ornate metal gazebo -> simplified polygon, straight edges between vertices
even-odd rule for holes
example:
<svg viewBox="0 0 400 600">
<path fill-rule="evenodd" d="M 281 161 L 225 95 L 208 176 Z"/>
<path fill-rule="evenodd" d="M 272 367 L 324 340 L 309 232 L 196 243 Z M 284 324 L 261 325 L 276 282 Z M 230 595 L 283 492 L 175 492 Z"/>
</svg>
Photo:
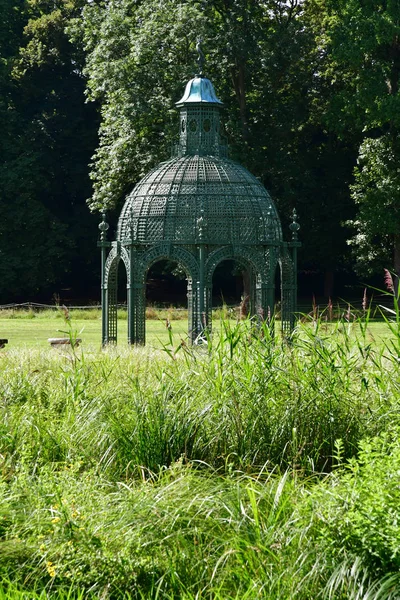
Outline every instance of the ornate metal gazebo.
<svg viewBox="0 0 400 600">
<path fill-rule="evenodd" d="M 297 248 L 301 245 L 297 240 L 298 225 L 294 211 L 291 226 L 292 238 L 290 242 L 283 241 L 281 226 L 276 208 L 269 194 L 260 182 L 242 166 L 228 159 L 226 149 L 220 142 L 220 112 L 222 104 L 216 95 L 211 81 L 201 75 L 189 80 L 182 98 L 176 105 L 180 111 L 180 135 L 176 156 L 157 166 L 139 182 L 127 197 L 119 218 L 116 240 L 111 243 L 106 240 L 108 227 L 105 216 L 99 226 L 101 232 L 99 244 L 102 254 L 102 344 L 117 343 L 117 278 L 119 261 L 124 261 L 127 277 L 128 339 L 129 344 L 145 344 L 145 290 L 147 273 L 154 263 L 166 259 L 179 263 L 186 273 L 189 321 L 188 325 L 189 341 L 196 342 L 211 324 L 213 273 L 218 264 L 225 260 L 235 260 L 250 274 L 249 314 L 261 320 L 270 319 L 274 312 L 275 294 L 275 274 L 279 267 L 281 275 L 281 320 L 283 332 L 288 333 L 293 327 L 296 308 Z"/>
</svg>

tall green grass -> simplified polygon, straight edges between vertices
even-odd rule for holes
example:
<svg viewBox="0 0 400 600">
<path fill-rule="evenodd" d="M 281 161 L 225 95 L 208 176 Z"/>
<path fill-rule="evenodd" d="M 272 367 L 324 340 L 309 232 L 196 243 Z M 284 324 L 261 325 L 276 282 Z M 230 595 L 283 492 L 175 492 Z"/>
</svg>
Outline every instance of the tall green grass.
<svg viewBox="0 0 400 600">
<path fill-rule="evenodd" d="M 316 319 L 299 325 L 289 341 L 273 336 L 268 327 L 251 322 L 222 321 L 219 329 L 200 346 L 191 347 L 172 338 L 160 349 L 109 349 L 91 353 L 75 349 L 61 354 L 46 350 L 9 351 L 1 356 L 0 401 L 0 579 L 6 600 L 30 590 L 34 597 L 57 597 L 146 598 L 264 598 L 276 600 L 319 598 L 399 598 L 398 564 L 399 530 L 389 524 L 398 516 L 398 443 L 396 433 L 400 418 L 400 329 L 397 315 L 387 314 L 387 337 L 376 344 L 370 337 L 367 312 L 364 319 L 352 323 L 342 320 L 333 325 Z M 388 493 L 374 494 L 385 487 L 386 478 L 393 484 Z M 372 515 L 377 527 L 369 526 L 368 515 Z"/>
<path fill-rule="evenodd" d="M 12 456 L 16 461 L 29 450 L 32 460 L 68 460 L 83 459 L 113 477 L 121 477 L 140 465 L 153 472 L 179 459 L 203 461 L 217 469 L 229 463 L 240 468 L 256 469 L 265 463 L 285 469 L 294 465 L 308 473 L 325 471 L 331 465 L 335 439 L 343 439 L 345 458 L 353 456 L 362 435 L 374 435 L 384 430 L 398 414 L 399 366 L 392 341 L 386 345 L 376 347 L 360 331 L 360 337 L 350 335 L 347 325 L 331 329 L 304 327 L 296 334 L 290 345 L 274 340 L 267 328 L 259 329 L 250 322 L 234 324 L 224 321 L 217 335 L 200 347 L 166 346 L 160 351 L 141 349 L 120 351 L 115 349 L 89 355 L 79 351 L 74 355 L 26 351 L 11 351 L 2 357 L 2 402 L 8 430 L 13 431 Z M 390 364 L 390 378 L 386 375 Z"/>
</svg>

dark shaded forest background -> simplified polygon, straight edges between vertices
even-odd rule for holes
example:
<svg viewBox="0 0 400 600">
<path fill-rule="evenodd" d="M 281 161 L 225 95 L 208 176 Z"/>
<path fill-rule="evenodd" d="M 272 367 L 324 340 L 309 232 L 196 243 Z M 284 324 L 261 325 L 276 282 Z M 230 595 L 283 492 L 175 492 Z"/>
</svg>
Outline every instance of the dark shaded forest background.
<svg viewBox="0 0 400 600">
<path fill-rule="evenodd" d="M 126 194 L 151 167 L 169 157 L 177 132 L 177 115 L 173 105 L 181 96 L 186 83 L 196 72 L 196 40 L 201 36 L 206 57 L 206 71 L 224 105 L 225 133 L 232 157 L 261 179 L 275 200 L 286 232 L 293 206 L 300 216 L 302 248 L 299 257 L 300 296 L 360 298 L 365 283 L 381 284 L 384 267 L 400 275 L 400 92 L 400 5 L 399 1 L 341 0 L 113 0 L 0 0 L 0 302 L 51 300 L 55 294 L 63 300 L 86 301 L 99 299 L 99 258 L 96 244 L 101 210 L 109 209 L 109 222 L 114 226 Z"/>
</svg>

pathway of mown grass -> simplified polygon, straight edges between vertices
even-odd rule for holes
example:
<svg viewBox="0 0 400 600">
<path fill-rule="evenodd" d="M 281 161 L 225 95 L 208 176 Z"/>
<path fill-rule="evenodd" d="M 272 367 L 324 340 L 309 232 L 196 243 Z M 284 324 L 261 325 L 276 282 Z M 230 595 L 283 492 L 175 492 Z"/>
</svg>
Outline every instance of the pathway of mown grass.
<svg viewBox="0 0 400 600">
<path fill-rule="evenodd" d="M 0 362 L 0 515 L 0 577 L 26 589 L 71 590 L 71 585 L 101 598 L 152 598 L 305 600 L 314 597 L 341 599 L 370 598 L 386 600 L 398 598 L 398 557 L 400 488 L 397 484 L 400 459 L 398 428 L 400 421 L 400 331 L 388 330 L 389 345 L 373 344 L 365 331 L 350 335 L 346 322 L 333 329 L 307 326 L 288 345 L 248 322 L 236 324 L 226 320 L 208 345 L 192 348 L 174 344 L 163 349 L 109 348 L 104 351 L 59 353 L 40 348 L 5 351 Z M 358 463 L 346 471 L 342 466 L 349 458 L 356 457 L 363 437 L 378 437 L 378 441 L 365 443 Z M 370 527 L 369 514 L 373 514 L 377 527 Z"/>
</svg>

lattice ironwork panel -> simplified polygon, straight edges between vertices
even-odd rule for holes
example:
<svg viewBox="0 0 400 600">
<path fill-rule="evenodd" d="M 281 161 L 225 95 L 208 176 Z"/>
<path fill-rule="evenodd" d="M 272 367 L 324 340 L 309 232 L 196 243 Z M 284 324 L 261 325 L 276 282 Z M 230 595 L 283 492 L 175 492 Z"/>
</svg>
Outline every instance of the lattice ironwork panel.
<svg viewBox="0 0 400 600">
<path fill-rule="evenodd" d="M 210 105 L 198 105 L 190 107 L 190 109 L 181 108 L 180 123 L 180 135 L 178 149 L 178 155 L 195 154 L 218 155 L 220 140 L 220 126 L 219 107 Z"/>
<path fill-rule="evenodd" d="M 129 297 L 128 316 L 129 321 L 128 332 L 128 342 L 131 344 L 145 345 L 145 310 L 146 306 L 145 293 L 145 286 L 142 284 L 135 284 L 131 287 L 128 299 Z"/>
<path fill-rule="evenodd" d="M 282 255 L 280 259 L 281 275 L 281 321 L 282 331 L 286 334 L 290 333 L 293 330 L 295 322 L 295 313 L 297 308 L 296 303 L 297 296 L 296 283 L 296 275 L 293 263 L 287 251 L 282 251 Z"/>
<path fill-rule="evenodd" d="M 146 232 L 146 239 L 150 239 L 154 241 L 162 241 L 164 237 L 163 232 L 164 234 L 164 219 L 161 217 L 154 218 L 145 220 Z"/>
<path fill-rule="evenodd" d="M 131 281 L 131 276 L 130 259 L 129 255 L 127 251 L 124 247 L 119 248 L 119 253 L 125 267 L 127 283 L 127 286 L 129 286 Z"/>
<path fill-rule="evenodd" d="M 274 286 L 272 285 L 270 286 L 262 285 L 258 291 L 260 305 L 258 307 L 257 313 L 262 320 L 270 322 L 274 315 L 274 307 L 275 303 L 274 294 Z"/>
<path fill-rule="evenodd" d="M 193 291 L 193 283 L 191 279 L 188 279 L 187 291 L 188 307 L 188 334 L 189 340 L 193 343 L 196 337 L 196 326 L 197 304 L 197 299 Z"/>
<path fill-rule="evenodd" d="M 118 271 L 119 257 L 112 262 L 112 263 L 108 273 L 107 302 L 108 315 L 107 316 L 107 343 L 117 343 L 117 287 Z"/>
<path fill-rule="evenodd" d="M 275 282 L 275 277 L 278 266 L 279 248 L 273 247 L 269 247 L 265 252 L 265 261 L 268 266 L 267 277 L 268 277 L 267 281 Z"/>
<path fill-rule="evenodd" d="M 118 228 L 118 237 L 119 241 L 130 240 L 134 243 L 149 244 L 162 240 L 185 243 L 197 243 L 197 232 L 193 225 L 202 214 L 205 220 L 204 241 L 211 244 L 216 243 L 223 237 L 223 243 L 238 243 L 260 244 L 279 243 L 282 239 L 282 233 L 276 209 L 267 191 L 247 170 L 235 163 L 220 157 L 202 156 L 184 156 L 162 164 L 142 180 L 128 197 L 121 213 Z M 235 224 L 228 229 L 224 221 Z"/>
<path fill-rule="evenodd" d="M 167 201 L 169 205 L 175 200 L 176 196 L 172 195 L 170 197 L 158 195 L 158 189 L 157 191 L 157 195 L 154 195 L 151 203 L 146 203 L 146 216 L 151 218 L 155 218 L 159 216 L 164 216 L 167 209 Z"/>
<path fill-rule="evenodd" d="M 233 225 L 232 221 L 225 218 L 214 219 L 210 222 L 207 225 L 206 237 L 207 241 L 219 239 L 220 244 L 229 244 L 233 236 L 234 235 L 232 231 Z"/>
</svg>

